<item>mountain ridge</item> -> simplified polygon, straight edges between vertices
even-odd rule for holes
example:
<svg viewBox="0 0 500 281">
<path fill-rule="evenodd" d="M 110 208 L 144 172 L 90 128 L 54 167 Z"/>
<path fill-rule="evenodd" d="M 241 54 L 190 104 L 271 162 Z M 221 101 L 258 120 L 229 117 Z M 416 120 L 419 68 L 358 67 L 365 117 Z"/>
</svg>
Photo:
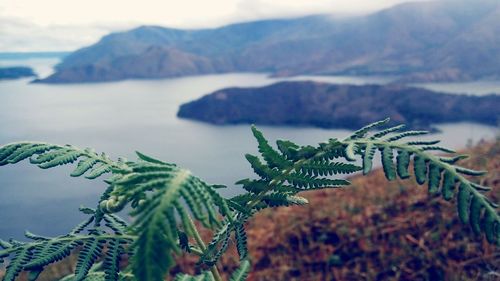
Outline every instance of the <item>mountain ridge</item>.
<svg viewBox="0 0 500 281">
<path fill-rule="evenodd" d="M 178 29 L 155 26 L 143 26 L 124 32 L 107 35 L 94 45 L 80 49 L 65 58 L 54 74 L 41 81 L 46 83 L 95 82 L 128 79 L 178 77 L 176 76 L 234 72 L 267 72 L 282 76 L 307 74 L 322 75 L 400 75 L 400 82 L 457 81 L 487 79 L 500 79 L 500 20 L 500 2 L 492 0 L 463 1 L 438 1 L 405 3 L 369 15 L 345 18 L 339 18 L 325 14 L 288 19 L 272 19 L 232 24 L 216 28 L 204 29 Z"/>
<path fill-rule="evenodd" d="M 355 129 L 369 123 L 388 117 L 392 118 L 390 126 L 402 123 L 413 129 L 433 130 L 433 126 L 440 123 L 445 123 L 469 121 L 495 126 L 500 119 L 500 95 L 472 96 L 440 93 L 418 88 L 399 85 L 360 85 L 334 84 L 306 81 L 276 83 L 268 86 L 245 88 L 237 87 L 221 89 L 198 99 L 181 105 L 177 115 L 181 118 L 190 119 L 219 125 L 232 124 L 254 124 L 280 126 L 303 126 L 327 128 Z"/>
</svg>

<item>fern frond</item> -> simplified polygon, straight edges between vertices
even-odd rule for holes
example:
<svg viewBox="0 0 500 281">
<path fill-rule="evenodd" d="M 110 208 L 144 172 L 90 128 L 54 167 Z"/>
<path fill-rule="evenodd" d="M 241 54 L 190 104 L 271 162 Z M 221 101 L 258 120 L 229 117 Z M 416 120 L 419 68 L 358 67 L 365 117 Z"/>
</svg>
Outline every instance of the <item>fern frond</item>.
<svg viewBox="0 0 500 281">
<path fill-rule="evenodd" d="M 215 232 L 212 239 L 208 245 L 207 244 L 206 250 L 200 258 L 197 264 L 204 264 L 208 266 L 213 266 L 226 250 L 227 249 L 231 233 L 234 227 L 234 224 L 225 224 Z"/>
<path fill-rule="evenodd" d="M 252 214 L 253 211 L 268 207 L 281 206 L 286 206 L 294 204 L 304 204 L 308 202 L 303 198 L 294 195 L 300 191 L 327 188 L 333 188 L 350 184 L 345 179 L 335 179 L 330 177 L 339 174 L 350 174 L 362 169 L 356 165 L 332 161 L 335 159 L 346 155 L 346 146 L 336 139 L 330 139 L 326 142 L 320 143 L 317 147 L 309 146 L 300 146 L 292 142 L 279 140 L 276 142 L 279 151 L 272 149 L 260 131 L 253 127 L 251 128 L 257 140 L 259 148 L 265 163 L 258 157 L 249 154 L 244 155 L 259 178 L 254 180 L 246 179 L 236 182 L 244 187 L 249 193 L 242 196 L 236 196 L 229 201 L 229 205 L 235 210 L 242 214 Z M 352 150 L 357 151 L 357 147 L 353 145 Z M 348 153 L 355 155 L 353 151 Z"/>
<path fill-rule="evenodd" d="M 105 213 L 113 213 L 119 211 L 129 202 L 138 202 L 135 204 L 131 204 L 133 208 L 131 214 L 134 220 L 130 230 L 138 236 L 131 248 L 134 253 L 131 263 L 131 267 L 134 274 L 139 280 L 162 280 L 167 271 L 174 264 L 173 253 L 181 253 L 179 234 L 180 230 L 187 235 L 193 235 L 189 225 L 189 212 L 198 221 L 210 228 L 215 228 L 220 225 L 218 216 L 224 216 L 230 211 L 225 199 L 212 189 L 213 187 L 194 176 L 188 171 L 171 164 L 165 163 L 142 154 L 138 154 L 140 160 L 136 162 L 128 162 L 130 171 L 110 183 L 112 189 L 109 193 L 109 197 L 100 203 L 101 211 Z M 118 226 L 113 224 L 113 229 Z M 158 252 L 158 248 L 164 249 Z"/>
<path fill-rule="evenodd" d="M 301 165 L 301 172 L 305 173 L 309 175 L 320 176 L 329 176 L 339 174 L 350 174 L 361 170 L 361 167 L 352 164 L 346 163 L 337 162 L 321 161 L 309 161 L 311 162 Z"/>
<path fill-rule="evenodd" d="M 350 136 L 346 139 L 348 140 L 352 140 L 360 138 L 364 138 L 368 132 L 374 128 L 382 126 L 388 123 L 390 120 L 391 119 L 387 118 L 386 119 L 372 123 L 368 125 L 363 127 L 360 129 L 356 131 Z"/>
<path fill-rule="evenodd" d="M 248 258 L 248 252 L 247 237 L 244 225 L 242 222 L 235 227 L 235 234 L 236 246 L 240 259 L 240 260 L 244 260 Z"/>
<path fill-rule="evenodd" d="M 75 273 L 75 281 L 79 281 L 84 280 L 92 266 L 99 257 L 101 253 L 104 246 L 102 241 L 95 239 L 90 239 L 83 247 L 79 254 L 76 266 Z"/>
<path fill-rule="evenodd" d="M 65 165 L 76 161 L 80 159 L 75 169 L 70 175 L 76 177 L 81 176 L 87 173 L 87 177 L 91 179 L 95 178 L 105 173 L 115 170 L 127 170 L 126 164 L 120 161 L 112 161 L 109 157 L 104 154 L 100 155 L 89 149 L 79 149 L 69 145 L 63 146 L 39 142 L 20 142 L 5 145 L 0 147 L 0 166 L 4 165 L 17 163 L 28 158 L 32 164 L 34 164 L 43 169 L 51 168 L 56 166 Z"/>
<path fill-rule="evenodd" d="M 280 154 L 270 146 L 268 142 L 264 137 L 262 133 L 254 126 L 251 127 L 252 132 L 258 143 L 258 147 L 259 151 L 269 167 L 272 168 L 276 167 L 279 168 L 284 168 L 288 167 L 293 164 L 286 159 L 285 155 Z"/>
<path fill-rule="evenodd" d="M 0 239 L 0 246 L 4 249 L 0 251 L 0 257 L 9 257 L 10 262 L 3 280 L 15 280 L 21 271 L 30 271 L 29 276 L 30 280 L 35 280 L 47 265 L 54 263 L 68 256 L 81 247 L 80 255 L 78 259 L 76 272 L 74 276 L 71 280 L 89 280 L 88 275 L 89 271 L 99 256 L 103 255 L 108 264 L 113 260 L 118 260 L 124 252 L 123 247 L 120 246 L 119 251 L 113 250 L 113 245 L 127 244 L 134 240 L 133 236 L 112 232 L 108 232 L 95 226 L 90 226 L 90 222 L 94 221 L 94 218 L 86 220 L 77 226 L 71 233 L 64 236 L 54 237 L 46 237 L 27 232 L 26 237 L 32 241 L 26 242 L 13 241 L 7 242 Z M 109 251 L 103 251 L 104 245 L 108 245 Z M 105 280 L 116 280 L 118 279 L 109 278 Z M 89 212 L 86 208 L 82 211 Z M 88 234 L 82 234 L 85 230 Z"/>
<path fill-rule="evenodd" d="M 386 178 L 390 180 L 397 178 L 405 179 L 410 177 L 408 169 L 413 155 L 414 174 L 418 185 L 427 182 L 429 194 L 436 194 L 440 193 L 445 200 L 452 200 L 457 192 L 457 202 L 458 214 L 462 222 L 470 224 L 473 231 L 477 234 L 484 233 L 489 243 L 500 243 L 500 219 L 496 205 L 491 203 L 481 192 L 490 189 L 472 182 L 464 176 L 473 177 L 483 175 L 486 171 L 477 171 L 454 165 L 458 160 L 466 158 L 463 154 L 449 157 L 435 155 L 430 152 L 435 151 L 453 153 L 455 151 L 435 145 L 437 141 L 426 142 L 422 141 L 400 142 L 403 138 L 428 133 L 421 131 L 410 131 L 395 133 L 401 127 L 394 127 L 368 137 L 368 131 L 363 131 L 366 137 L 348 137 L 342 142 L 345 147 L 361 147 L 351 151 L 363 157 L 363 170 L 367 173 L 371 168 L 375 147 L 382 152 L 382 165 Z M 396 170 L 394 166 L 393 151 L 397 151 L 396 164 Z M 346 160 L 352 160 L 349 155 Z M 458 192 L 456 187 L 457 183 L 459 185 Z"/>
<path fill-rule="evenodd" d="M 122 253 L 126 252 L 120 242 L 115 240 L 108 241 L 108 243 L 103 264 L 103 268 L 105 275 L 104 281 L 114 281 L 118 280 L 120 270 L 119 266 Z"/>
</svg>

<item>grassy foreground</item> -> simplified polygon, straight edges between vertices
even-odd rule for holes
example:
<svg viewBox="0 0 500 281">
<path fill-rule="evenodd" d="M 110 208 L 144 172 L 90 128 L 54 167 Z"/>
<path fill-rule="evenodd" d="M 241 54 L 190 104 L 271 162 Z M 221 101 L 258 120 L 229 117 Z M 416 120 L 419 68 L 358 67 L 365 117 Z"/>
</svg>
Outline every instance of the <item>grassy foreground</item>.
<svg viewBox="0 0 500 281">
<path fill-rule="evenodd" d="M 474 237 L 468 226 L 462 226 L 458 219 L 454 202 L 447 202 L 439 198 L 428 200 L 427 188 L 413 184 L 411 180 L 387 182 L 381 170 L 376 170 L 370 176 L 351 178 L 353 184 L 350 188 L 309 192 L 303 194 L 310 202 L 308 206 L 269 209 L 261 213 L 248 223 L 249 248 L 254 266 L 248 280 L 432 280 L 500 280 L 500 251 L 482 238 Z M 466 150 L 472 157 L 464 161 L 466 167 L 490 171 L 482 180 L 481 184 L 493 187 L 490 196 L 496 202 L 500 202 L 500 142 L 485 144 Z M 73 256 L 50 267 L 41 277 L 41 281 L 56 280 L 73 270 L 75 260 Z M 234 246 L 223 259 L 221 271 L 233 271 L 237 256 Z M 180 258 L 179 264 L 173 269 L 172 274 L 179 271 L 192 272 L 197 260 Z"/>
</svg>

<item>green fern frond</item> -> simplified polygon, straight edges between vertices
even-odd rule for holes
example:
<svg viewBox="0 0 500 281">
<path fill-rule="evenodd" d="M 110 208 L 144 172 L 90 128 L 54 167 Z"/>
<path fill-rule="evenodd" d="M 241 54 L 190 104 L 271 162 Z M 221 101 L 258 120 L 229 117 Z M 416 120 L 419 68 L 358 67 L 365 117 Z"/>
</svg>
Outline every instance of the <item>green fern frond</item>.
<svg viewBox="0 0 500 281">
<path fill-rule="evenodd" d="M 309 146 L 301 146 L 289 141 L 278 140 L 277 145 L 279 152 L 273 149 L 260 131 L 252 126 L 252 131 L 257 140 L 260 152 L 266 163 L 262 162 L 257 156 L 245 155 L 253 170 L 261 178 L 256 180 L 245 179 L 238 182 L 252 195 L 231 198 L 234 209 L 244 209 L 244 213 L 251 213 L 253 208 L 261 209 L 266 206 L 278 206 L 294 204 L 304 204 L 306 201 L 300 197 L 293 196 L 299 191 L 323 188 L 333 188 L 349 184 L 345 179 L 334 179 L 327 177 L 339 174 L 348 174 L 362 169 L 355 165 L 331 161 L 336 158 L 345 157 L 344 145 L 336 139 L 331 139 L 324 143 L 320 143 L 317 147 Z"/>
<path fill-rule="evenodd" d="M 91 239 L 86 242 L 79 254 L 76 266 L 75 273 L 75 281 L 79 281 L 84 280 L 88 273 L 90 269 L 96 261 L 100 256 L 104 246 L 102 243 L 106 241 L 101 241 L 97 239 Z"/>
<path fill-rule="evenodd" d="M 264 137 L 262 133 L 254 126 L 251 127 L 252 132 L 258 143 L 258 147 L 259 151 L 266 162 L 271 169 L 275 167 L 283 169 L 292 165 L 292 163 L 286 159 L 286 156 L 280 154 L 270 146 L 268 142 Z"/>
<path fill-rule="evenodd" d="M 346 163 L 337 162 L 321 161 L 311 161 L 311 162 L 301 165 L 301 172 L 305 173 L 309 175 L 320 176 L 330 176 L 338 174 L 351 174 L 360 170 L 361 170 L 361 167 L 352 164 Z"/>
<path fill-rule="evenodd" d="M 356 131 L 350 136 L 345 140 L 352 140 L 362 138 L 364 138 L 368 132 L 374 128 L 382 126 L 387 124 L 390 120 L 391 119 L 387 118 L 386 119 L 372 123 L 368 125 L 363 127 L 360 129 Z"/>
<path fill-rule="evenodd" d="M 236 246 L 240 259 L 240 260 L 244 260 L 248 258 L 248 252 L 247 237 L 244 225 L 242 222 L 235 227 L 235 234 Z"/>
<path fill-rule="evenodd" d="M 51 168 L 56 166 L 65 165 L 80 160 L 71 175 L 76 177 L 86 174 L 86 178 L 93 179 L 98 177 L 113 170 L 126 170 L 127 168 L 125 163 L 121 161 L 112 161 L 109 157 L 104 154 L 100 155 L 89 149 L 79 149 L 69 145 L 63 146 L 38 142 L 21 142 L 4 145 L 0 147 L 0 166 L 17 163 L 28 158 L 32 164 L 34 164 L 43 169 Z"/>
<path fill-rule="evenodd" d="M 124 253 L 123 249 L 113 253 L 113 256 L 107 256 L 112 252 L 102 252 L 103 246 L 107 243 L 109 245 L 125 243 L 132 241 L 133 237 L 125 235 L 101 234 L 103 235 L 88 234 L 86 235 L 66 236 L 56 237 L 49 240 L 35 240 L 31 242 L 25 242 L 7 247 L 0 251 L 0 256 L 9 257 L 9 261 L 3 281 L 14 281 L 22 271 L 30 271 L 32 278 L 36 278 L 45 266 L 58 261 L 68 256 L 81 245 L 83 246 L 77 266 L 77 271 L 74 280 L 86 280 L 90 268 L 95 262 L 98 256 L 104 255 L 106 260 L 117 259 Z M 118 280 L 110 278 L 108 280 Z"/>
<path fill-rule="evenodd" d="M 230 235 L 234 228 L 234 224 L 225 224 L 215 232 L 212 239 L 208 245 L 207 244 L 206 250 L 200 258 L 197 264 L 204 264 L 208 266 L 213 266 L 226 250 L 229 244 Z"/>
<path fill-rule="evenodd" d="M 131 214 L 134 219 L 131 229 L 137 236 L 137 240 L 131 245 L 134 253 L 131 263 L 131 267 L 134 274 L 139 280 L 162 280 L 167 271 L 174 263 L 172 254 L 182 252 L 179 237 L 179 230 L 188 235 L 192 235 L 192 229 L 190 229 L 189 212 L 198 221 L 207 227 L 214 228 L 220 225 L 219 219 L 230 212 L 226 199 L 222 198 L 211 186 L 193 175 L 188 171 L 171 164 L 165 163 L 142 154 L 138 154 L 141 161 L 128 163 L 130 171 L 110 183 L 112 188 L 107 199 L 100 202 L 101 211 L 106 213 L 119 211 L 129 202 L 136 202 L 136 204 L 131 204 L 133 208 Z M 158 248 L 165 249 L 159 253 Z"/>
<path fill-rule="evenodd" d="M 496 205 L 492 204 L 484 195 L 479 193 L 490 189 L 472 182 L 464 176 L 472 177 L 484 175 L 486 171 L 477 171 L 454 165 L 458 161 L 467 157 L 463 155 L 449 156 L 440 156 L 430 153 L 432 150 L 451 154 L 456 152 L 449 149 L 435 145 L 437 141 L 426 142 L 422 141 L 400 142 L 403 138 L 428 133 L 421 131 L 410 131 L 395 133 L 401 127 L 394 127 L 375 134 L 371 137 L 367 136 L 368 131 L 363 130 L 364 137 L 348 137 L 343 142 L 344 147 L 360 147 L 360 150 L 351 150 L 363 157 L 363 169 L 365 173 L 371 169 L 375 148 L 380 149 L 382 156 L 382 165 L 386 178 L 390 180 L 397 178 L 405 179 L 409 177 L 409 165 L 413 156 L 414 175 L 418 184 L 423 184 L 427 182 L 429 193 L 434 194 L 440 193 L 445 200 L 452 200 L 457 192 L 457 206 L 459 216 L 462 222 L 470 224 L 473 231 L 477 234 L 484 233 L 489 243 L 500 243 L 500 220 Z M 397 151 L 396 164 L 394 164 L 393 151 Z M 459 189 L 455 188 L 458 183 Z"/>
</svg>

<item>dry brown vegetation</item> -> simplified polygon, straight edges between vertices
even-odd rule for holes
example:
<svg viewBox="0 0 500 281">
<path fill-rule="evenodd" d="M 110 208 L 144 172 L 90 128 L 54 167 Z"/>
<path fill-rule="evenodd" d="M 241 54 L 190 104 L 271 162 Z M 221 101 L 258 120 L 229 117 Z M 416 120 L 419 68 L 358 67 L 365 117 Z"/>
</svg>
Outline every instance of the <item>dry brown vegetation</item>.
<svg viewBox="0 0 500 281">
<path fill-rule="evenodd" d="M 269 209 L 259 214 L 247 225 L 250 251 L 254 268 L 248 280 L 436 280 L 500 280 L 500 252 L 497 247 L 489 245 L 483 238 L 475 237 L 469 227 L 462 225 L 458 219 L 454 202 L 447 202 L 440 198 L 429 198 L 426 187 L 413 184 L 411 180 L 387 182 L 380 169 L 365 177 L 356 176 L 352 180 L 352 188 L 308 192 L 303 194 L 311 203 L 306 206 Z M 493 187 L 490 195 L 495 203 L 500 201 L 500 141 L 493 144 L 482 144 L 467 151 L 473 157 L 463 162 L 466 167 L 489 170 L 489 174 L 482 179 L 482 184 Z M 233 254 L 223 259 L 224 270 L 231 270 L 237 256 Z M 192 268 L 194 261 L 183 260 L 178 269 Z"/>
</svg>

